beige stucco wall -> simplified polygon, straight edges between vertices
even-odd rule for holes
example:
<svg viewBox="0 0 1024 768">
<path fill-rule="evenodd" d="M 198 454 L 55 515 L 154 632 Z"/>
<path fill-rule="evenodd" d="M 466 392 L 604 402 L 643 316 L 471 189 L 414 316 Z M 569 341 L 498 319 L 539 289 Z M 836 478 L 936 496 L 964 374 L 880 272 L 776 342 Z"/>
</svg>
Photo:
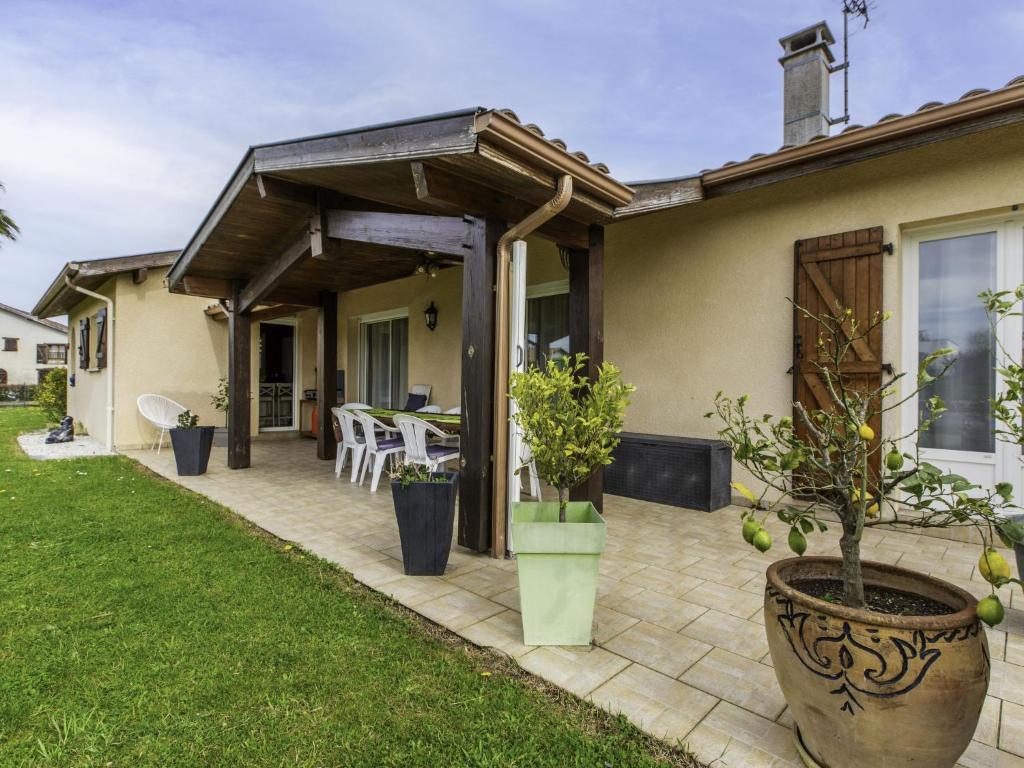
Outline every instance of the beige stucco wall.
<svg viewBox="0 0 1024 768">
<path fill-rule="evenodd" d="M 606 358 L 618 364 L 637 389 L 627 416 L 627 429 L 690 436 L 714 436 L 716 424 L 703 418 L 719 388 L 732 395 L 749 393 L 754 412 L 789 413 L 791 400 L 792 314 L 786 299 L 793 291 L 793 246 L 796 239 L 883 225 L 885 241 L 895 243 L 894 256 L 884 256 L 883 304 L 895 314 L 884 335 L 884 359 L 900 367 L 900 309 L 901 233 L 907 226 L 1006 211 L 1024 200 L 1024 127 L 1011 127 L 913 150 L 856 165 L 615 224 L 606 230 Z"/>
<path fill-rule="evenodd" d="M 93 316 L 105 303 L 97 299 L 85 298 L 69 311 L 69 340 L 68 367 L 69 377 L 74 376 L 74 385 L 68 387 L 68 414 L 75 419 L 77 432 L 83 430 L 103 443 L 107 441 L 107 377 L 111 375 L 110 368 L 95 369 L 96 334 L 94 325 L 90 334 L 89 369 L 83 370 L 79 368 L 78 331 L 80 319 Z M 95 292 L 113 298 L 115 294 L 115 281 L 111 279 L 98 288 Z"/>
<path fill-rule="evenodd" d="M 213 320 L 203 312 L 210 300 L 168 293 L 164 284 L 166 270 L 151 269 L 145 282 L 135 286 L 130 274 L 117 275 L 101 287 L 99 292 L 114 299 L 114 445 L 120 449 L 149 445 L 154 436 L 154 429 L 138 412 L 136 401 L 139 395 L 147 393 L 160 394 L 175 400 L 198 415 L 201 423 L 220 425 L 224 419 L 209 402 L 220 377 L 226 375 L 227 324 Z M 112 369 L 77 371 L 77 347 L 69 354 L 77 385 L 69 390 L 69 413 L 97 439 L 106 440 L 106 379 Z M 80 318 L 93 315 L 103 305 L 98 300 L 86 299 L 75 306 L 69 315 L 72 329 L 77 331 Z M 90 353 L 91 363 L 95 364 L 95 354 Z M 95 328 L 92 333 L 95 348 Z"/>
<path fill-rule="evenodd" d="M 460 405 L 462 294 L 462 267 L 451 267 L 440 271 L 437 277 L 414 276 L 344 293 L 339 298 L 339 362 L 346 370 L 347 399 L 351 401 L 361 400 L 359 366 L 359 322 L 368 315 L 395 310 L 407 310 L 409 319 L 408 362 L 408 384 L 430 384 L 432 388 L 430 402 L 446 409 Z M 548 241 L 532 238 L 528 241 L 527 284 L 532 285 L 567 278 L 567 273 L 561 268 L 556 247 Z M 432 332 L 427 329 L 423 313 L 432 301 L 439 312 L 437 328 Z"/>
</svg>

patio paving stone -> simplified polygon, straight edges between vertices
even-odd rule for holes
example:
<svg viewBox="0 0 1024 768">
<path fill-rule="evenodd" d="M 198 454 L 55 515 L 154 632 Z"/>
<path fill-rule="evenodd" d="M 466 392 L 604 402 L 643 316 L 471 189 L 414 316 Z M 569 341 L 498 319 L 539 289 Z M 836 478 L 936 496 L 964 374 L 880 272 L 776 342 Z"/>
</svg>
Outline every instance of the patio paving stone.
<svg viewBox="0 0 1024 768">
<path fill-rule="evenodd" d="M 990 746 L 997 746 L 1001 749 L 1024 758 L 1024 707 L 1005 700 L 1002 704 L 1002 708 L 998 733 L 998 745 L 990 744 Z"/>
<path fill-rule="evenodd" d="M 633 664 L 591 694 L 591 701 L 614 713 L 620 713 L 647 732 L 672 744 L 680 742 L 711 710 L 717 704 L 714 697 L 638 664 Z"/>
<path fill-rule="evenodd" d="M 602 647 L 670 677 L 676 678 L 711 651 L 713 646 L 646 622 L 639 622 L 617 636 Z"/>
<path fill-rule="evenodd" d="M 711 645 L 715 645 L 755 661 L 759 660 L 769 651 L 763 627 L 757 623 L 713 610 L 709 610 L 681 630 L 684 635 Z"/>
<path fill-rule="evenodd" d="M 520 658 L 519 663 L 523 668 L 583 698 L 631 664 L 628 660 L 601 648 L 573 647 L 538 647 Z"/>
<path fill-rule="evenodd" d="M 778 687 L 775 672 L 772 668 L 720 648 L 714 648 L 706 655 L 679 677 L 681 681 L 771 720 L 777 719 L 785 708 L 785 701 Z"/>
<path fill-rule="evenodd" d="M 764 555 L 738 541 L 738 508 L 730 507 L 711 514 L 606 496 L 607 550 L 601 561 L 595 620 L 595 648 L 528 647 L 522 644 L 515 559 L 496 560 L 454 545 L 444 577 L 405 577 L 389 487 L 384 483 L 376 494 L 333 475 L 333 464 L 315 459 L 315 443 L 307 440 L 255 440 L 252 447 L 253 469 L 234 472 L 226 469 L 225 450 L 215 448 L 207 475 L 178 479 L 171 452 L 134 451 L 128 454 L 163 476 L 231 508 L 261 528 L 350 570 L 354 578 L 477 644 L 506 653 L 531 672 L 609 710 L 622 713 L 649 733 L 673 742 L 682 739 L 713 768 L 795 768 L 799 763 L 792 745 L 791 720 L 774 679 L 763 625 L 763 571 L 774 559 L 790 556 L 783 545 Z M 993 680 L 978 729 L 960 768 L 1024 768 L 1024 598 L 1004 589 L 1005 622 L 989 633 Z M 977 545 L 944 538 L 873 529 L 864 532 L 864 558 L 930 571 L 982 597 L 990 591 L 976 570 Z M 838 533 L 835 527 L 810 539 L 809 553 L 830 555 L 837 551 Z M 773 519 L 767 524 L 775 540 L 785 542 L 785 526 Z"/>
</svg>

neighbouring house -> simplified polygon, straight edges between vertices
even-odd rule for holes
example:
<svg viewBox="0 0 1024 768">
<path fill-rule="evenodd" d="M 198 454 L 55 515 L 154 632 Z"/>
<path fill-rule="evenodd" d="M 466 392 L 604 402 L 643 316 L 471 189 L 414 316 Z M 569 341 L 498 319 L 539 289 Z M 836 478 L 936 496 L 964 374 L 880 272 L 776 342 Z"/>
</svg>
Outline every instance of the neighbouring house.
<svg viewBox="0 0 1024 768">
<path fill-rule="evenodd" d="M 66 365 L 67 351 L 67 327 L 58 322 L 40 318 L 29 313 L 0 303 L 0 386 L 21 386 L 37 384 L 48 371 Z"/>
<path fill-rule="evenodd" d="M 504 555 L 509 467 L 504 372 L 567 350 L 614 361 L 637 387 L 626 425 L 632 431 L 710 438 L 716 426 L 703 418 L 718 390 L 749 394 L 756 409 L 782 415 L 796 398 L 816 408 L 818 381 L 808 362 L 814 334 L 795 319 L 789 298 L 818 311 L 840 302 L 863 320 L 884 309 L 894 314 L 885 331 L 859 347 L 849 369 L 876 383 L 888 369 L 914 370 L 920 358 L 938 347 L 953 346 L 961 362 L 940 386 L 950 412 L 920 446 L 925 457 L 981 483 L 1020 479 L 1019 454 L 993 441 L 988 399 L 1000 385 L 993 363 L 997 350 L 976 294 L 1024 282 L 1024 77 L 995 90 L 975 90 L 950 103 L 935 103 L 831 134 L 828 86 L 832 35 L 822 22 L 783 39 L 784 146 L 687 176 L 627 183 L 508 110 L 473 109 L 251 147 L 191 239 L 167 270 L 166 319 L 137 317 L 138 341 L 118 346 L 123 361 L 147 360 L 156 348 L 166 366 L 147 389 L 172 396 L 204 373 L 204 389 L 227 371 L 231 384 L 229 467 L 248 467 L 250 439 L 273 429 L 317 432 L 319 457 L 335 455 L 328 410 L 340 398 L 400 408 L 411 384 L 430 384 L 432 403 L 463 409 L 459 543 Z M 893 432 L 914 420 L 918 404 L 911 401 L 886 415 Z M 1016 320 L 999 329 L 1006 348 L 1020 349 L 1021 325 Z M 601 477 L 574 494 L 600 503 Z M 118 413 L 133 409 L 131 397 L 118 397 Z M 422 314 L 432 306 L 438 314 L 431 330 Z M 36 312 L 69 311 L 42 301 Z"/>
<path fill-rule="evenodd" d="M 92 437 L 121 449 L 150 445 L 155 433 L 136 408 L 137 397 L 149 393 L 163 394 L 192 410 L 208 425 L 224 422 L 210 401 L 225 370 L 226 336 L 222 326 L 203 313 L 209 301 L 169 294 L 164 282 L 167 270 L 178 254 L 178 250 L 67 263 L 39 300 L 34 311 L 44 317 L 67 315 L 70 322 L 61 339 L 68 347 L 68 412 Z"/>
</svg>

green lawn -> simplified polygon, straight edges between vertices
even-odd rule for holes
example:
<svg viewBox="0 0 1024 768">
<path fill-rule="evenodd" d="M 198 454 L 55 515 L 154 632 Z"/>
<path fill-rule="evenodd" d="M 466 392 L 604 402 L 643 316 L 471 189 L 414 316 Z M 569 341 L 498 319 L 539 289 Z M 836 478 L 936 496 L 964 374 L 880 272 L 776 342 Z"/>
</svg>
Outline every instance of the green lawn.
<svg viewBox="0 0 1024 768">
<path fill-rule="evenodd" d="M 38 410 L 0 408 L 0 766 L 596 766 L 690 765 L 682 754 L 668 751 L 629 725 L 538 682 L 499 657 L 459 643 L 326 564 L 246 526 L 221 507 L 155 477 L 123 457 L 36 463 L 22 456 L 14 436 L 44 425 Z"/>
</svg>

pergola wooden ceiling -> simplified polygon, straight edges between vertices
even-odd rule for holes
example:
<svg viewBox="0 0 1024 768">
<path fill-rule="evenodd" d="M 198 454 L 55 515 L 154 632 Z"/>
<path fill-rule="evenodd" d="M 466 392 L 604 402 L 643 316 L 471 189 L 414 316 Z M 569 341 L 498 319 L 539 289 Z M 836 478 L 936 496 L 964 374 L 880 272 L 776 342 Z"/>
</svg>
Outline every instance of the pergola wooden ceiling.
<svg viewBox="0 0 1024 768">
<path fill-rule="evenodd" d="M 415 237 L 364 237 L 336 224 L 343 212 L 403 213 L 447 217 L 473 216 L 516 222 L 552 197 L 558 176 L 571 174 L 575 190 L 569 206 L 535 233 L 569 247 L 587 247 L 589 226 L 611 221 L 614 209 L 632 200 L 632 190 L 609 176 L 603 164 L 590 164 L 583 153 L 569 153 L 562 142 L 546 140 L 536 126 L 524 126 L 508 111 L 473 109 L 251 148 L 169 274 L 170 290 L 221 299 L 231 297 L 232 280 L 257 288 L 254 281 L 264 280 L 258 299 L 314 307 L 320 290 L 344 291 L 408 276 L 425 256 Z M 442 265 L 459 262 L 458 252 L 437 256 Z M 420 218 L 420 226 L 432 228 L 432 222 Z"/>
</svg>

